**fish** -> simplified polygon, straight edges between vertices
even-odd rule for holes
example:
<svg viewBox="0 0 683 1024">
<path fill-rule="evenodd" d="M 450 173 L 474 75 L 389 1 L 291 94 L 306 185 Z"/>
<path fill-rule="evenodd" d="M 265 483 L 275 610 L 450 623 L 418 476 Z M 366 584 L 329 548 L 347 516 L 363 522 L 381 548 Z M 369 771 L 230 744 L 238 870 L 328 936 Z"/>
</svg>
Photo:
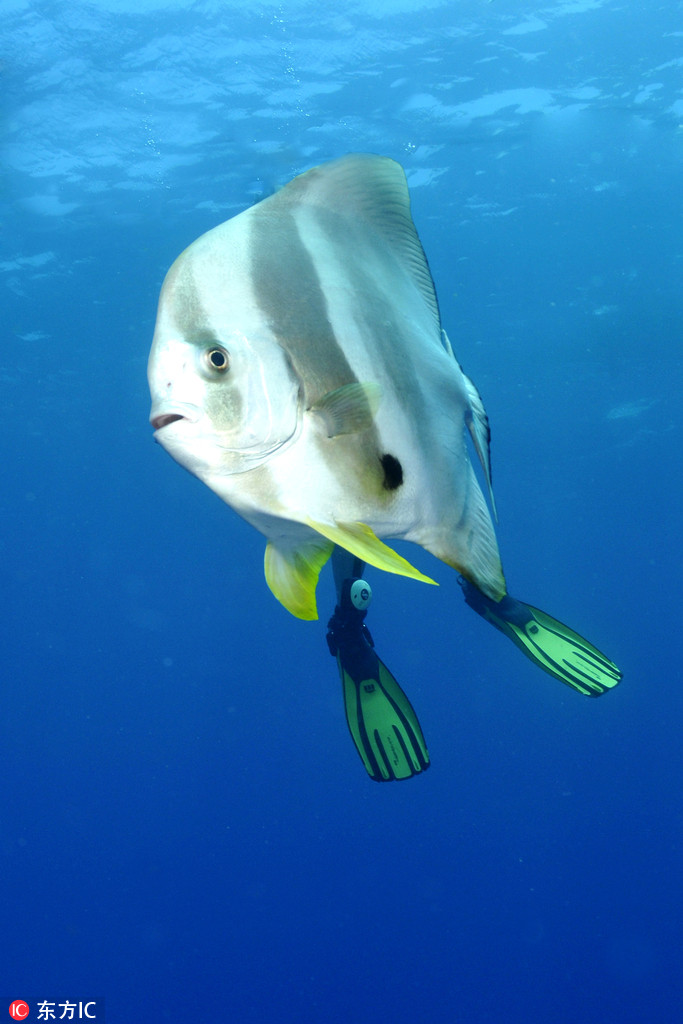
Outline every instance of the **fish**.
<svg viewBox="0 0 683 1024">
<path fill-rule="evenodd" d="M 481 397 L 461 367 L 442 325 L 433 279 L 413 220 L 405 172 L 393 158 L 353 153 L 307 170 L 271 195 L 197 238 L 176 259 L 163 281 L 148 366 L 153 437 L 172 458 L 197 477 L 266 538 L 264 573 L 272 593 L 292 615 L 307 620 L 318 618 L 316 588 L 320 572 L 336 546 L 375 568 L 434 584 L 390 545 L 393 540 L 413 542 L 459 573 L 489 601 L 499 602 L 507 593 L 493 522 L 489 422 Z M 477 455 L 485 488 L 480 485 L 469 450 Z"/>
</svg>

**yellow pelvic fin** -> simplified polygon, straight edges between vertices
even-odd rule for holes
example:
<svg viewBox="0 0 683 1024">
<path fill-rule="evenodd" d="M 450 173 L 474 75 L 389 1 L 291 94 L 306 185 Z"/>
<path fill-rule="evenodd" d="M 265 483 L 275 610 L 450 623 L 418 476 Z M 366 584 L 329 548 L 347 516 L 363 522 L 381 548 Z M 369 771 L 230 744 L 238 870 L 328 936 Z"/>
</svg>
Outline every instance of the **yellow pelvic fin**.
<svg viewBox="0 0 683 1024">
<path fill-rule="evenodd" d="M 369 526 L 361 522 L 350 523 L 322 524 L 308 518 L 307 524 L 335 544 L 347 550 L 363 561 L 379 569 L 436 585 L 436 581 L 423 574 L 397 553 L 378 538 Z"/>
<path fill-rule="evenodd" d="M 319 573 L 329 558 L 334 544 L 319 537 L 296 548 L 289 550 L 281 550 L 272 541 L 267 544 L 264 561 L 265 576 L 268 585 L 274 595 L 292 615 L 302 619 L 310 620 L 318 618 L 316 599 L 315 594 Z"/>
</svg>

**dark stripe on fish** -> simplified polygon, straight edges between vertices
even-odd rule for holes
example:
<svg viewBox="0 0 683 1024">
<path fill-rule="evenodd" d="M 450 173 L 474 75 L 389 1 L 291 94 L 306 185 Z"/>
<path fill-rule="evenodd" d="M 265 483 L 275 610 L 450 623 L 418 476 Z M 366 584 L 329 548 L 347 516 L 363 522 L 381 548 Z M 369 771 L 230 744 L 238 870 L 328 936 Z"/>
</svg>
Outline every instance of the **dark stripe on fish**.
<svg viewBox="0 0 683 1024">
<path fill-rule="evenodd" d="M 248 247 L 252 285 L 258 307 L 280 345 L 287 353 L 304 390 L 304 406 L 308 410 L 336 389 L 358 381 L 334 332 L 324 291 L 311 254 L 303 243 L 295 217 L 286 210 L 269 213 L 266 207 L 261 217 L 257 208 L 251 221 Z M 387 467 L 383 461 L 377 429 L 374 423 L 371 428 L 336 439 L 334 449 L 329 448 L 329 438 L 319 438 L 320 453 L 326 460 L 329 469 L 342 481 L 360 481 L 368 495 L 373 494 L 377 500 L 389 501 L 404 479 L 398 458 Z M 315 222 L 324 235 L 328 256 L 330 252 L 357 289 L 359 303 L 371 302 L 376 296 L 369 297 L 367 283 L 353 267 L 354 253 L 353 240 L 346 237 L 349 226 L 333 213 L 318 209 Z M 366 340 L 372 351 L 376 348 L 377 340 L 372 334 Z M 385 318 L 392 327 L 392 312 L 388 303 Z M 382 324 L 382 311 L 376 314 Z"/>
<path fill-rule="evenodd" d="M 294 217 L 288 212 L 260 216 L 257 209 L 250 223 L 249 255 L 252 284 L 258 306 L 281 347 L 286 351 L 304 388 L 305 407 L 309 408 L 330 392 L 344 385 L 358 382 L 334 334 L 324 293 L 311 256 L 303 243 Z"/>
</svg>

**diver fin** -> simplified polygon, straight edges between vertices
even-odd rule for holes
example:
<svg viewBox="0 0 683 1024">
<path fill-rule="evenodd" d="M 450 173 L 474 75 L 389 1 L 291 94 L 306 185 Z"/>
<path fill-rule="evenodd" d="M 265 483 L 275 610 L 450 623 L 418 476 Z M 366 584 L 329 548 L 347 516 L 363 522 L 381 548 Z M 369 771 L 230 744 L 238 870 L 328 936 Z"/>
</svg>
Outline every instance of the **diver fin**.
<svg viewBox="0 0 683 1024">
<path fill-rule="evenodd" d="M 429 756 L 422 731 L 414 710 L 392 674 L 378 657 L 374 654 L 375 668 L 363 678 L 351 672 L 340 650 L 337 657 L 342 683 L 347 723 L 355 745 L 369 775 L 376 781 L 401 780 L 420 773 L 429 766 Z"/>
<path fill-rule="evenodd" d="M 371 636 L 364 623 L 367 605 L 371 595 L 370 587 L 364 580 L 349 578 L 340 583 L 339 602 L 328 625 L 327 641 L 330 651 L 336 658 L 341 678 L 347 722 L 354 743 L 370 777 L 377 781 L 399 780 L 409 778 L 425 770 L 429 765 L 429 757 L 423 734 L 415 712 L 396 680 L 376 654 Z"/>
<path fill-rule="evenodd" d="M 614 663 L 588 641 L 573 630 L 541 610 L 506 595 L 498 603 L 491 600 L 464 578 L 461 582 L 467 603 L 484 618 L 512 640 L 527 657 L 547 672 L 584 695 L 596 697 L 617 685 L 623 674 Z"/>
<path fill-rule="evenodd" d="M 292 615 L 302 619 L 310 620 L 318 618 L 316 599 L 315 594 L 319 573 L 329 558 L 334 546 L 331 542 L 318 538 L 296 548 L 284 552 L 270 541 L 267 545 L 264 560 L 264 567 L 267 584 L 274 595 Z"/>
<path fill-rule="evenodd" d="M 381 389 L 378 384 L 371 382 L 354 382 L 338 388 L 328 393 L 309 410 L 318 415 L 322 420 L 329 438 L 341 435 L 360 432 L 369 428 L 372 424 L 381 400 Z"/>
<path fill-rule="evenodd" d="M 379 569 L 428 583 L 438 585 L 435 581 L 423 574 L 376 536 L 370 527 L 363 523 L 346 523 L 324 524 L 308 518 L 305 523 L 329 540 L 350 552 L 363 561 Z"/>
</svg>

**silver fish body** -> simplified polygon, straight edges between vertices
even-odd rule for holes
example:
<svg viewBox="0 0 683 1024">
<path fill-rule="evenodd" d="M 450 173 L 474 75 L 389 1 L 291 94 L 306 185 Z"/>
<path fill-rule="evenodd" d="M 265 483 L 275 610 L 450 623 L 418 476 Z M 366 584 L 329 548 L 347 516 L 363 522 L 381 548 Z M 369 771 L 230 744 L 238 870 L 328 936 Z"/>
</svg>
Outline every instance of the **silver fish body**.
<svg viewBox="0 0 683 1024">
<path fill-rule="evenodd" d="M 477 391 L 459 367 L 442 328 L 432 278 L 411 216 L 407 184 L 401 166 L 386 157 L 352 155 L 305 172 L 275 194 L 200 237 L 176 259 L 163 284 L 148 371 L 156 441 L 267 537 L 266 578 L 273 592 L 292 613 L 303 618 L 316 618 L 315 590 L 318 574 L 336 543 L 376 567 L 428 580 L 383 541 L 399 538 L 417 543 L 471 580 L 494 601 L 504 596 L 505 586 L 491 517 L 468 455 L 467 426 L 490 484 L 487 418 Z"/>
</svg>

